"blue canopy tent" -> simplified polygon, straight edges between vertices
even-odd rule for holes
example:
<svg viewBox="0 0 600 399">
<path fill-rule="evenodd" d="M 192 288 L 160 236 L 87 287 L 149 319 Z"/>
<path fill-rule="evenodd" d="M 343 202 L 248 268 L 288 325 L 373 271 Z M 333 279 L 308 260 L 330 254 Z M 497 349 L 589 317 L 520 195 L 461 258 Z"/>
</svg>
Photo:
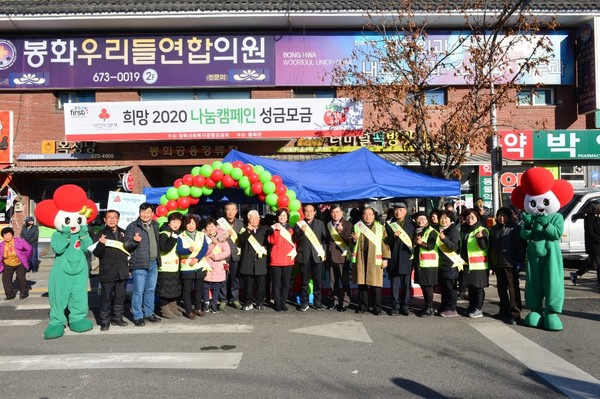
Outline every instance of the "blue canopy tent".
<svg viewBox="0 0 600 399">
<path fill-rule="evenodd" d="M 452 196 L 460 196 L 460 182 L 427 176 L 392 164 L 365 148 L 362 148 L 352 152 L 328 158 L 308 161 L 282 161 L 256 156 L 233 150 L 224 158 L 223 162 L 239 161 L 262 166 L 272 174 L 281 176 L 285 185 L 296 192 L 297 198 L 304 203 L 326 203 L 370 199 L 374 198 L 381 199 Z M 248 202 L 249 198 L 244 196 L 242 190 L 215 190 L 214 195 L 206 201 L 227 201 Z M 158 203 L 161 195 L 169 188 L 144 188 L 148 203 Z"/>
</svg>

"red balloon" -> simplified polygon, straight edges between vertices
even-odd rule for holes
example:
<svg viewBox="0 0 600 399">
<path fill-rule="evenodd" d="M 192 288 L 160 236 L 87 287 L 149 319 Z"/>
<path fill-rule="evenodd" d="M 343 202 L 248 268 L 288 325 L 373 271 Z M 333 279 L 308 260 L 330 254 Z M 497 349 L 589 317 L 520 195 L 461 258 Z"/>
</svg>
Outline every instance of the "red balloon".
<svg viewBox="0 0 600 399">
<path fill-rule="evenodd" d="M 241 167 L 242 170 L 244 175 L 247 176 L 251 173 L 253 173 L 253 167 L 250 165 L 246 164 Z"/>
<path fill-rule="evenodd" d="M 290 200 L 288 196 L 286 195 L 280 195 L 278 198 L 277 205 L 278 203 L 278 207 L 282 208 L 286 208 L 289 204 Z"/>
<path fill-rule="evenodd" d="M 213 188 L 216 186 L 216 182 L 214 181 L 210 178 L 206 178 L 205 181 L 205 186 L 212 189 Z"/>
<path fill-rule="evenodd" d="M 279 196 L 283 195 L 287 192 L 287 188 L 285 185 L 281 184 L 280 184 L 276 186 L 275 193 L 276 194 Z"/>
<path fill-rule="evenodd" d="M 189 200 L 190 206 L 196 205 L 200 200 L 200 198 L 197 198 L 189 197 Z"/>
<path fill-rule="evenodd" d="M 266 200 L 266 195 L 263 193 L 259 194 L 258 193 L 257 197 L 259 200 L 264 202 L 265 198 Z"/>
<path fill-rule="evenodd" d="M 234 181 L 234 183 L 233 187 L 235 188 L 239 188 L 239 181 Z"/>
<path fill-rule="evenodd" d="M 260 179 L 258 174 L 257 174 L 253 172 L 247 176 L 250 182 L 250 183 L 255 184 L 253 183 L 259 182 Z"/>
<path fill-rule="evenodd" d="M 281 184 L 282 183 L 282 179 L 281 176 L 277 175 L 273 175 L 271 178 L 271 180 L 276 186 Z"/>
<path fill-rule="evenodd" d="M 182 180 L 184 185 L 192 186 L 193 184 L 193 177 L 191 174 L 187 174 L 183 176 Z"/>
<path fill-rule="evenodd" d="M 226 175 L 222 178 L 221 182 L 224 187 L 228 188 L 234 186 L 234 185 L 236 182 L 231 176 L 227 175 Z"/>
<path fill-rule="evenodd" d="M 211 174 L 210 178 L 215 182 L 217 182 L 221 181 L 224 176 L 224 173 L 219 169 L 214 169 Z"/>
<path fill-rule="evenodd" d="M 251 189 L 254 194 L 261 194 L 263 189 L 263 184 L 260 182 L 256 182 L 252 184 Z"/>
<path fill-rule="evenodd" d="M 235 167 L 240 168 L 242 168 L 244 164 L 242 161 L 238 160 L 233 162 L 232 161 L 232 165 L 235 169 Z"/>
<path fill-rule="evenodd" d="M 205 177 L 201 175 L 197 175 L 193 177 L 193 186 L 198 187 L 204 187 L 205 183 Z"/>
<path fill-rule="evenodd" d="M 186 209 L 190 206 L 190 202 L 188 197 L 181 197 L 177 199 L 177 204 L 179 209 Z"/>
<path fill-rule="evenodd" d="M 174 210 L 176 210 L 178 208 L 178 204 L 177 201 L 173 200 L 169 200 L 166 205 L 166 207 L 169 211 Z"/>
<path fill-rule="evenodd" d="M 159 205 L 156 209 L 156 212 L 155 212 L 158 217 L 166 216 L 168 212 L 168 211 L 167 207 L 163 205 Z"/>
<path fill-rule="evenodd" d="M 182 184 L 183 186 L 183 181 L 181 178 L 174 181 L 174 186 L 175 188 L 179 188 Z"/>
<path fill-rule="evenodd" d="M 303 209 L 301 208 L 297 211 L 299 212 L 300 220 L 304 220 L 305 216 L 304 217 Z"/>
</svg>

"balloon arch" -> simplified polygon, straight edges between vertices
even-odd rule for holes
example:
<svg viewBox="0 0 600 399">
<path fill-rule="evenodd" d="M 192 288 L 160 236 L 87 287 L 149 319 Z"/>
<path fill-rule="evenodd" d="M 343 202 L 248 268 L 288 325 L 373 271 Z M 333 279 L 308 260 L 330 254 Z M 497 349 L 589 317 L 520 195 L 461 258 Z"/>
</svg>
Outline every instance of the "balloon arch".
<svg viewBox="0 0 600 399">
<path fill-rule="evenodd" d="M 247 197 L 257 196 L 259 200 L 267 204 L 274 211 L 280 208 L 286 208 L 290 211 L 289 221 L 292 226 L 301 218 L 300 213 L 301 203 L 296 197 L 296 193 L 285 186 L 280 176 L 272 174 L 260 165 L 245 164 L 241 161 L 227 162 L 215 161 L 210 165 L 206 164 L 192 168 L 191 172 L 174 181 L 173 187 L 169 188 L 165 194 L 161 196 L 156 211 L 157 220 L 161 225 L 167 221 L 167 216 L 173 212 L 179 212 L 185 215 L 189 212 L 189 207 L 197 204 L 203 196 L 210 196 L 215 189 L 236 188 L 242 189 Z"/>
</svg>

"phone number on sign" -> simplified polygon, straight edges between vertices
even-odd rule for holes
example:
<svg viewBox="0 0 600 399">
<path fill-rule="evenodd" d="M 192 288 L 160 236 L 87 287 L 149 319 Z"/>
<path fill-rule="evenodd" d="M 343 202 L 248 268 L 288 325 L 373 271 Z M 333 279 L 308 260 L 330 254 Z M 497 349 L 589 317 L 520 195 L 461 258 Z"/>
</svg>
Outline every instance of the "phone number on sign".
<svg viewBox="0 0 600 399">
<path fill-rule="evenodd" d="M 135 82 L 139 81 L 142 75 L 140 72 L 119 72 L 115 74 L 111 74 L 107 72 L 98 72 L 93 75 L 93 81 L 97 83 L 102 82 L 109 82 L 115 80 L 119 82 Z"/>
</svg>

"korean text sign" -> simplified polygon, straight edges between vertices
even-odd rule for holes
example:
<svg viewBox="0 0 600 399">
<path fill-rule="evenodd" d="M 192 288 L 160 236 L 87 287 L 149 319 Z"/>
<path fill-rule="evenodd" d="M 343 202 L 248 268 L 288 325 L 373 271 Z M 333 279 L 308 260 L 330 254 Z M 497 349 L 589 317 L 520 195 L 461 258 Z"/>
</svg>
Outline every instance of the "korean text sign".
<svg viewBox="0 0 600 399">
<path fill-rule="evenodd" d="M 95 103 L 66 103 L 64 108 L 66 141 L 93 141 L 97 142 L 155 140 L 250 139 L 281 139 L 286 138 L 361 135 L 363 127 L 363 114 L 362 103 L 343 98 L 327 99 L 311 99 L 270 99 L 236 100 L 117 102 Z"/>
</svg>

